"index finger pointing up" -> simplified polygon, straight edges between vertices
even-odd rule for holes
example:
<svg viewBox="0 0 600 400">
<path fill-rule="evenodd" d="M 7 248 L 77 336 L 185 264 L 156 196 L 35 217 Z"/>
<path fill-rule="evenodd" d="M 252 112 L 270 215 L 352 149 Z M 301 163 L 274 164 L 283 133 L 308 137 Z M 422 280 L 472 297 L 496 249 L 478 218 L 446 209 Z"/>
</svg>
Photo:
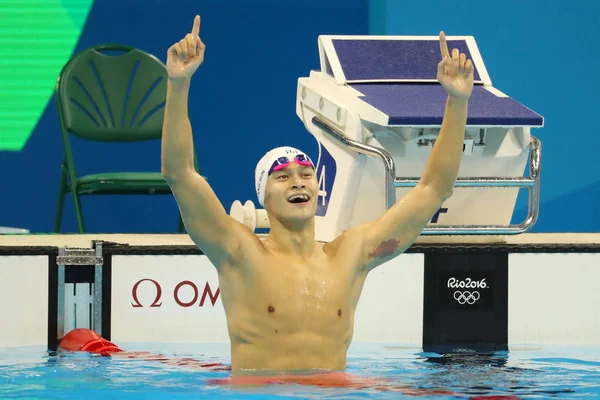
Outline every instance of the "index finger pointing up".
<svg viewBox="0 0 600 400">
<path fill-rule="evenodd" d="M 439 36 L 440 42 L 440 49 L 442 58 L 445 57 L 450 57 L 449 52 L 446 40 L 445 33 L 442 31 L 441 31 Z"/>
<path fill-rule="evenodd" d="M 192 35 L 197 36 L 199 35 L 200 25 L 200 16 L 198 15 L 196 15 L 194 21 L 192 31 L 191 30 Z"/>
</svg>

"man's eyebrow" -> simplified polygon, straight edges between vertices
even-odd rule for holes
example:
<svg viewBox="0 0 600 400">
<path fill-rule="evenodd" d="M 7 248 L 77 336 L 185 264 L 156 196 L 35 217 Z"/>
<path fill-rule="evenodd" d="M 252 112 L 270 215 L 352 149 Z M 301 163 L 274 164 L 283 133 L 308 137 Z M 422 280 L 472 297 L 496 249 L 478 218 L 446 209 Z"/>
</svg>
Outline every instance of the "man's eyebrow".
<svg viewBox="0 0 600 400">
<path fill-rule="evenodd" d="M 307 166 L 301 165 L 303 166 L 298 166 L 300 167 L 296 169 L 299 171 L 304 172 L 308 169 L 308 170 L 312 171 L 315 169 L 311 166 Z M 287 166 L 286 168 L 288 168 Z"/>
</svg>

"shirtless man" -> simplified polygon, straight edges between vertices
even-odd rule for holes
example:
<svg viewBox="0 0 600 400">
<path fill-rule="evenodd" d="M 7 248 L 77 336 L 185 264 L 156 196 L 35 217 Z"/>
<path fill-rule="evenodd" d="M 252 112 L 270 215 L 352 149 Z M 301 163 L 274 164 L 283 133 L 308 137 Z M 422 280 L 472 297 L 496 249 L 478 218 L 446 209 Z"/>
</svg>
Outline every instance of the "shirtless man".
<svg viewBox="0 0 600 400">
<path fill-rule="evenodd" d="M 456 49 L 449 53 L 444 34 L 440 33 L 441 61 L 438 65 L 438 81 L 449 92 L 441 131 L 418 184 L 379 219 L 347 231 L 328 244 L 315 241 L 315 216 L 317 205 L 318 183 L 311 160 L 299 150 L 288 148 L 273 149 L 259 161 L 256 172 L 257 194 L 268 214 L 270 225 L 269 235 L 261 239 L 247 227 L 230 217 L 205 179 L 195 172 L 193 164 L 193 141 L 187 102 L 192 76 L 204 60 L 205 46 L 199 37 L 200 17 L 196 15 L 191 32 L 168 49 L 167 67 L 169 75 L 162 141 L 162 174 L 172 189 L 189 235 L 217 269 L 222 299 L 226 315 L 231 346 L 231 374 L 243 374 L 272 371 L 343 371 L 346 367 L 346 356 L 353 334 L 355 311 L 367 274 L 375 268 L 399 255 L 412 244 L 434 214 L 451 195 L 461 160 L 468 102 L 473 86 L 473 65 Z M 232 175 L 239 177 L 240 171 L 231 170 Z"/>
</svg>

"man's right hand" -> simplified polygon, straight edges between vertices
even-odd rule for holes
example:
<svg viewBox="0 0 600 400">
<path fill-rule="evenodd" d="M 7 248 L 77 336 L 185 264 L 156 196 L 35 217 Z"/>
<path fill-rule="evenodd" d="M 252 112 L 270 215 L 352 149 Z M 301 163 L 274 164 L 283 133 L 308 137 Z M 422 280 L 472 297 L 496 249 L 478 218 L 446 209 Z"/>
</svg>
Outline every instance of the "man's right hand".
<svg viewBox="0 0 600 400">
<path fill-rule="evenodd" d="M 205 46 L 199 37 L 200 23 L 200 16 L 196 15 L 194 21 L 192 31 L 186 35 L 183 39 L 171 46 L 168 51 L 167 60 L 167 71 L 170 80 L 183 80 L 190 79 L 204 59 Z"/>
</svg>

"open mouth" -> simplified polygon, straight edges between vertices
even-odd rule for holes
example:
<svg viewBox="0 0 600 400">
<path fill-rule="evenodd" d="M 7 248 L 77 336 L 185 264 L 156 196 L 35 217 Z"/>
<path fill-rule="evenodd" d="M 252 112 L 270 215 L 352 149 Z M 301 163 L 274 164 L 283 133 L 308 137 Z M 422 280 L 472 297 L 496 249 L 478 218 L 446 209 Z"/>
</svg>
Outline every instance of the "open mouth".
<svg viewBox="0 0 600 400">
<path fill-rule="evenodd" d="M 308 202 L 310 199 L 310 197 L 308 195 L 304 194 L 296 194 L 289 197 L 288 196 L 288 200 L 290 203 L 299 204 Z"/>
</svg>

